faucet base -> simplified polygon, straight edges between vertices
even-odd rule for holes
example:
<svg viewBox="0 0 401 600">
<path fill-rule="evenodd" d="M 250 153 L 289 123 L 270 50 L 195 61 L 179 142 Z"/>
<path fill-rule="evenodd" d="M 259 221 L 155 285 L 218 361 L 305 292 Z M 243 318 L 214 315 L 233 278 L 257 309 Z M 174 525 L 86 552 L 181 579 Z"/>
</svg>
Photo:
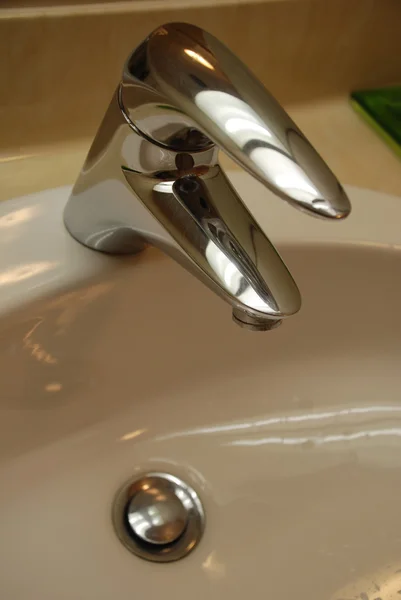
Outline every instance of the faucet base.
<svg viewBox="0 0 401 600">
<path fill-rule="evenodd" d="M 64 216 L 64 224 L 67 230 L 76 241 L 90 249 L 108 254 L 125 255 L 135 255 L 145 250 L 149 244 L 139 235 L 130 228 L 126 228 L 111 226 L 99 231 L 95 231 L 92 235 L 87 235 L 82 231 L 70 225 L 68 207 L 67 205 Z"/>
</svg>

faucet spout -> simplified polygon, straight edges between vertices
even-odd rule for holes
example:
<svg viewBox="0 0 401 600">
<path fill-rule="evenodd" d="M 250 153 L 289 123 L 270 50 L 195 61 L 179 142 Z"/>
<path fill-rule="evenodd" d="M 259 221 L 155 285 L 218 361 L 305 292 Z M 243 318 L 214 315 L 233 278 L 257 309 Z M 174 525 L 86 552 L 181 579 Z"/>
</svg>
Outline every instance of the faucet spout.
<svg viewBox="0 0 401 600">
<path fill-rule="evenodd" d="M 126 62 L 121 79 L 66 206 L 64 216 L 66 227 L 78 241 L 95 250 L 113 253 L 137 253 L 152 243 L 177 261 L 231 305 L 235 323 L 252 330 L 269 330 L 300 309 L 300 293 L 285 264 L 259 224 L 249 212 L 226 177 L 218 162 L 218 148 L 222 149 L 267 187 L 294 206 L 314 215 L 330 219 L 341 219 L 350 212 L 350 204 L 341 186 L 331 171 L 282 108 L 242 63 L 217 39 L 195 26 L 173 22 L 158 28 L 133 52 Z"/>
<path fill-rule="evenodd" d="M 143 176 L 124 169 L 124 176 L 134 192 L 146 202 L 146 206 L 157 219 L 163 221 L 166 230 L 182 249 L 180 262 L 221 296 L 240 314 L 245 313 L 256 322 L 282 319 L 299 311 L 301 302 L 299 290 L 280 256 L 263 231 L 244 205 L 217 163 L 203 175 L 188 174 L 153 186 L 150 181 L 145 192 Z M 172 252 L 163 244 L 162 249 L 177 259 L 176 248 Z M 158 246 L 158 241 L 153 239 L 152 243 Z"/>
</svg>

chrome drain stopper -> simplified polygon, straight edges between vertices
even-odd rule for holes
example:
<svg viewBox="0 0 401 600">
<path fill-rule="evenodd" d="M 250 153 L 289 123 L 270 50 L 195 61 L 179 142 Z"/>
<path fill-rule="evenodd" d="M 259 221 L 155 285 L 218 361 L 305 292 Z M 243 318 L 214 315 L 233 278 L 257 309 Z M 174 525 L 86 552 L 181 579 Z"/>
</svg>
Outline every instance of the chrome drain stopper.
<svg viewBox="0 0 401 600">
<path fill-rule="evenodd" d="M 185 556 L 194 549 L 202 536 L 205 520 L 203 508 L 199 498 L 195 491 L 180 479 L 172 475 L 164 473 L 149 473 L 126 483 L 119 491 L 114 502 L 112 514 L 114 527 L 120 540 L 128 550 L 140 557 L 151 561 L 162 562 L 176 561 Z"/>
</svg>

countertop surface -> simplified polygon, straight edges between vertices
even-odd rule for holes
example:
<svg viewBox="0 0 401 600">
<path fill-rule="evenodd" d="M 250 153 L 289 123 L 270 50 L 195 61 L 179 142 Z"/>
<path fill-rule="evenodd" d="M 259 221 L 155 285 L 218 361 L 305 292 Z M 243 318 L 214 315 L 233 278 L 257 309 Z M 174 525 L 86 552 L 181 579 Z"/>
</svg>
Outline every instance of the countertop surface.
<svg viewBox="0 0 401 600">
<path fill-rule="evenodd" d="M 401 196 L 401 161 L 385 144 L 377 135 L 352 109 L 347 98 L 339 97 L 317 102 L 286 106 L 286 109 L 343 184 L 349 184 Z M 91 140 L 84 139 L 66 144 L 56 144 L 49 147 L 36 147 L 14 156 L 0 156 L 0 201 L 51 188 L 73 183 L 83 163 Z M 231 160 L 222 154 L 221 161 L 224 167 L 235 167 Z"/>
</svg>

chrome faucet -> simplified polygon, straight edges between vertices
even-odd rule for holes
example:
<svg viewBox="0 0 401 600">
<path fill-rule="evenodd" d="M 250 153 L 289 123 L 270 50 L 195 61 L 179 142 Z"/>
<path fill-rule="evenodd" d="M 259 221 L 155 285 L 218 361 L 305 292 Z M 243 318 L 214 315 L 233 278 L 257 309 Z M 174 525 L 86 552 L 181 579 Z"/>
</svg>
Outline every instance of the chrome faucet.
<svg viewBox="0 0 401 600">
<path fill-rule="evenodd" d="M 67 229 L 80 242 L 93 249 L 110 253 L 138 253 L 148 244 L 155 245 L 179 262 L 232 306 L 234 322 L 253 330 L 269 330 L 300 309 L 301 302 L 299 290 L 278 253 L 232 187 L 218 162 L 219 147 L 253 176 L 286 201 L 310 214 L 330 219 L 344 219 L 350 212 L 349 201 L 337 179 L 283 109 L 239 59 L 212 35 L 193 25 L 172 22 L 158 28 L 128 57 L 121 79 L 66 206 L 64 218 Z"/>
</svg>

